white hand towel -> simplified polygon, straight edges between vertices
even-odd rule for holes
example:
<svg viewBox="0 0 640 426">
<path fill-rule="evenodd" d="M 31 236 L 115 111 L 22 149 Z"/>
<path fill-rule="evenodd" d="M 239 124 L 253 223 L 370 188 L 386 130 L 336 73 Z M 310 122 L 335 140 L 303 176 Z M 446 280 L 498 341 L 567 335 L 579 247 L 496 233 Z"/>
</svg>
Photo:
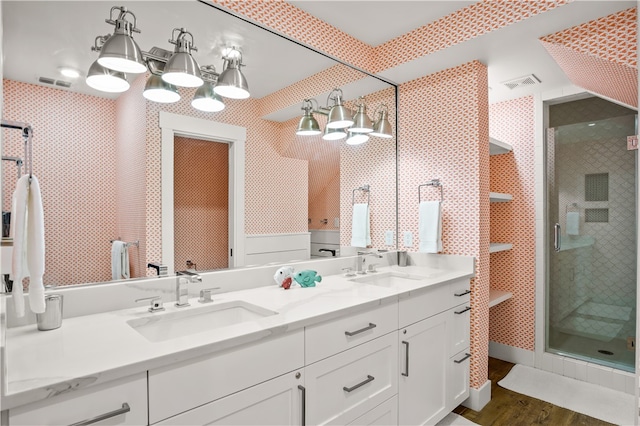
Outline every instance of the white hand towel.
<svg viewBox="0 0 640 426">
<path fill-rule="evenodd" d="M 112 243 L 111 257 L 112 275 L 112 280 L 117 280 L 122 279 L 123 251 L 126 250 L 125 243 L 121 241 L 115 240 Z"/>
<path fill-rule="evenodd" d="M 351 246 L 358 247 L 366 247 L 371 244 L 370 229 L 369 204 L 367 203 L 353 204 L 352 231 Z"/>
<path fill-rule="evenodd" d="M 29 192 L 29 175 L 24 175 L 17 181 L 15 193 L 16 203 L 12 206 L 14 210 L 12 210 L 11 219 L 14 224 L 13 228 L 14 234 L 12 256 L 11 279 L 13 280 L 12 295 L 16 316 L 21 317 L 25 315 L 25 310 L 22 280 L 29 275 L 27 264 L 27 215 Z"/>
<path fill-rule="evenodd" d="M 567 212 L 566 217 L 566 231 L 567 235 L 579 235 L 579 230 L 580 216 L 579 212 Z"/>
<path fill-rule="evenodd" d="M 424 201 L 419 203 L 419 240 L 420 238 L 419 249 L 420 252 L 435 253 L 442 251 L 442 226 L 441 203 L 440 201 Z"/>
<path fill-rule="evenodd" d="M 44 215 L 39 182 L 35 176 L 31 176 L 28 201 L 27 228 L 27 261 L 30 279 L 29 286 L 29 300 L 31 311 L 35 313 L 45 313 L 45 304 L 43 278 L 45 263 Z"/>
</svg>

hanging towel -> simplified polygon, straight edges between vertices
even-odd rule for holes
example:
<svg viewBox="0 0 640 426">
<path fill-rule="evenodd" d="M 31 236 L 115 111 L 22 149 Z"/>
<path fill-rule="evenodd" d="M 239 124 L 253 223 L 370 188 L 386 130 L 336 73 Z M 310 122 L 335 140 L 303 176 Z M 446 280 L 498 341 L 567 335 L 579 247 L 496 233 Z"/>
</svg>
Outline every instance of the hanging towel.
<svg viewBox="0 0 640 426">
<path fill-rule="evenodd" d="M 112 280 L 118 280 L 130 277 L 129 266 L 129 259 L 127 247 L 125 242 L 117 240 L 114 240 L 112 244 L 111 256 L 112 274 Z"/>
<path fill-rule="evenodd" d="M 580 216 L 579 212 L 567 212 L 566 217 L 566 231 L 567 235 L 579 235 L 579 230 Z"/>
<path fill-rule="evenodd" d="M 441 203 L 440 201 L 424 201 L 419 203 L 419 240 L 420 238 L 419 249 L 420 252 L 435 253 L 442 251 L 442 226 Z"/>
<path fill-rule="evenodd" d="M 22 317 L 25 312 L 22 282 L 24 278 L 29 277 L 29 300 L 31 311 L 35 313 L 44 313 L 45 309 L 44 292 L 42 277 L 44 273 L 45 255 L 44 228 L 44 217 L 39 182 L 35 176 L 24 175 L 18 181 L 16 187 L 16 196 L 15 209 L 12 215 L 14 221 L 14 234 L 12 258 L 12 278 L 14 282 L 12 290 L 15 312 L 18 317 Z"/>
<path fill-rule="evenodd" d="M 371 244 L 370 229 L 369 204 L 367 203 L 353 204 L 352 233 L 351 246 L 358 247 L 366 247 Z"/>
</svg>

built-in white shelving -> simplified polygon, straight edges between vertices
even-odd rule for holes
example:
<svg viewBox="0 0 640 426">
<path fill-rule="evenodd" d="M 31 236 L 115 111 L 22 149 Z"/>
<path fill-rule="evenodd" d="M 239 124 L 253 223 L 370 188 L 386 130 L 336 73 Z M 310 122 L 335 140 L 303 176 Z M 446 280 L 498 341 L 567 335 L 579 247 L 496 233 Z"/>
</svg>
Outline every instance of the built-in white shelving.
<svg viewBox="0 0 640 426">
<path fill-rule="evenodd" d="M 489 306 L 490 308 L 511 298 L 513 295 L 512 293 L 504 291 L 492 289 L 490 289 L 489 292 Z"/>
<path fill-rule="evenodd" d="M 510 250 L 513 246 L 513 244 L 509 243 L 490 243 L 490 248 L 489 253 L 493 253 Z"/>
<path fill-rule="evenodd" d="M 511 194 L 492 192 L 490 192 L 490 202 L 494 203 L 495 202 L 508 202 L 512 200 L 513 200 L 513 196 Z"/>
<path fill-rule="evenodd" d="M 490 137 L 490 155 L 496 155 L 503 154 L 511 152 L 513 148 L 510 144 L 503 142 L 494 138 Z"/>
</svg>

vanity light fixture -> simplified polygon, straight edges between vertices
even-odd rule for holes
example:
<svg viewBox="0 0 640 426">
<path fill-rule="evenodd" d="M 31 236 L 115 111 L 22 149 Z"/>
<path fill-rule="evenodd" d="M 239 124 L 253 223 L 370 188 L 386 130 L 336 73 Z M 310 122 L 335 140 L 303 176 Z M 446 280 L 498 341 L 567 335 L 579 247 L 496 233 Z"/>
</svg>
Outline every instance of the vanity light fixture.
<svg viewBox="0 0 640 426">
<path fill-rule="evenodd" d="M 105 68 L 96 61 L 91 66 L 88 72 L 86 80 L 87 85 L 97 90 L 112 93 L 119 93 L 124 92 L 129 89 L 130 85 L 126 79 L 126 75 L 124 73 Z"/>
<path fill-rule="evenodd" d="M 141 73 L 146 71 L 146 66 L 144 62 L 142 52 L 132 36 L 133 32 L 141 33 L 136 26 L 136 16 L 124 6 L 119 7 L 115 6 L 110 9 L 110 17 L 104 21 L 115 26 L 114 35 L 106 36 L 100 50 L 100 55 L 97 62 L 104 67 L 125 73 Z M 114 21 L 113 12 L 117 10 L 121 13 Z M 127 15 L 133 16 L 133 24 L 125 19 Z"/>
<path fill-rule="evenodd" d="M 393 133 L 391 125 L 387 118 L 388 114 L 388 109 L 387 105 L 383 103 L 376 108 L 376 111 L 379 115 L 378 120 L 374 123 L 373 127 L 373 131 L 369 135 L 384 138 L 393 138 Z"/>
<path fill-rule="evenodd" d="M 347 139 L 346 142 L 347 145 L 359 145 L 368 141 L 369 139 L 369 135 L 365 133 L 352 132 L 350 131 Z"/>
<path fill-rule="evenodd" d="M 322 139 L 325 140 L 339 140 L 347 137 L 347 133 L 346 133 L 345 129 L 332 129 L 330 128 L 325 126 L 324 135 L 323 133 Z"/>
<path fill-rule="evenodd" d="M 197 51 L 197 49 L 193 44 L 193 35 L 184 28 L 174 28 L 172 34 L 172 38 L 168 41 L 176 46 L 174 53 L 165 65 L 164 70 L 161 78 L 168 83 L 183 87 L 198 87 L 202 86 L 204 82 L 201 77 L 200 68 L 190 52 Z M 174 37 L 177 30 L 179 32 L 178 36 Z"/>
<path fill-rule="evenodd" d="M 319 125 L 312 112 L 313 108 L 312 99 L 304 99 L 302 109 L 304 113 L 303 117 L 300 120 L 296 131 L 296 135 L 307 136 L 319 135 L 321 132 Z"/>
<path fill-rule="evenodd" d="M 218 94 L 225 97 L 235 99 L 247 99 L 250 95 L 247 81 L 240 69 L 243 65 L 241 52 L 235 47 L 231 47 L 223 56 L 224 63 L 222 72 L 219 76 L 214 91 Z"/>
<path fill-rule="evenodd" d="M 181 97 L 177 89 L 174 85 L 170 84 L 165 81 L 158 75 L 151 75 L 147 80 L 143 93 L 143 96 L 147 99 L 155 102 L 164 103 L 173 103 L 179 101 Z"/>
<path fill-rule="evenodd" d="M 352 112 L 342 104 L 342 100 L 343 94 L 342 90 L 338 88 L 339 89 L 333 89 L 328 98 L 334 101 L 334 105 L 329 109 L 327 126 L 334 129 L 339 128 L 345 128 L 353 125 Z"/>
<path fill-rule="evenodd" d="M 173 52 L 154 46 L 149 52 L 141 51 L 131 35 L 134 32 L 141 33 L 136 26 L 136 16 L 125 7 L 114 7 L 110 11 L 110 15 L 106 22 L 115 26 L 115 33 L 96 37 L 91 50 L 99 53 L 99 58 L 90 68 L 86 81 L 89 86 L 97 90 L 108 92 L 123 92 L 129 89 L 130 85 L 127 81 L 125 72 L 140 73 L 148 70 L 151 74 L 146 83 L 143 95 L 148 100 L 164 103 L 178 102 L 181 98 L 177 87 L 198 88 L 191 103 L 194 108 L 207 112 L 221 111 L 225 106 L 220 96 L 238 99 L 244 99 L 250 97 L 247 80 L 240 70 L 243 65 L 241 52 L 238 47 L 227 48 L 223 54 L 224 70 L 218 75 L 213 65 L 200 66 L 190 53 L 197 51 L 192 33 L 183 28 L 174 28 L 169 42 L 175 46 Z M 114 11 L 119 11 L 118 17 L 113 19 Z M 133 23 L 127 20 L 127 15 L 133 18 Z"/>
<path fill-rule="evenodd" d="M 348 129 L 352 132 L 365 133 L 369 133 L 373 132 L 373 124 L 371 120 L 366 113 L 366 106 L 364 102 L 364 97 L 360 96 L 356 102 L 357 107 L 357 111 L 353 118 L 354 124 Z"/>
</svg>

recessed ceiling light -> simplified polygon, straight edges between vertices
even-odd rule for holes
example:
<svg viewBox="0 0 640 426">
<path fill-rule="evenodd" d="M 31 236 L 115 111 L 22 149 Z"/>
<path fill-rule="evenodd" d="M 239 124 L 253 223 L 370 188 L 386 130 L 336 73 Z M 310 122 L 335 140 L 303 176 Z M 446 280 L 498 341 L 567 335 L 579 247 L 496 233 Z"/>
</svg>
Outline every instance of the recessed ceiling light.
<svg viewBox="0 0 640 426">
<path fill-rule="evenodd" d="M 80 74 L 77 70 L 70 68 L 64 67 L 62 67 L 58 69 L 62 75 L 69 78 L 77 78 L 81 75 Z"/>
<path fill-rule="evenodd" d="M 593 127 L 591 126 L 595 126 L 595 123 L 589 123 L 588 126 Z"/>
</svg>

